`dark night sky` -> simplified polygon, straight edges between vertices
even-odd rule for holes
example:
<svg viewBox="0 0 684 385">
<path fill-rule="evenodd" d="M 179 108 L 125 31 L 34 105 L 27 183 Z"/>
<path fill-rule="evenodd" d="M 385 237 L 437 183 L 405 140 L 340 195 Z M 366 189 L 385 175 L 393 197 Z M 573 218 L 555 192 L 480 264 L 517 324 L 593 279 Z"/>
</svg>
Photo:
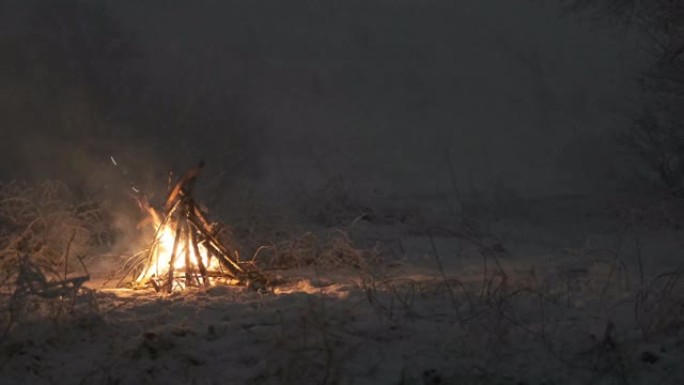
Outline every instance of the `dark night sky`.
<svg viewBox="0 0 684 385">
<path fill-rule="evenodd" d="M 69 77 L 60 77 L 56 99 L 65 102 L 53 109 L 78 123 L 47 126 L 45 121 L 9 106 L 18 88 L 34 99 L 35 75 L 14 77 L 1 88 L 6 118 L 4 151 L 23 150 L 11 158 L 42 178 L 74 168 L 86 174 L 98 173 L 110 154 L 123 158 L 140 180 L 143 168 L 177 168 L 203 157 L 227 175 L 241 175 L 277 189 L 293 184 L 314 184 L 336 175 L 370 189 L 401 192 L 446 190 L 449 184 L 444 152 L 449 152 L 461 185 L 498 183 L 532 194 L 586 191 L 592 180 L 581 174 L 611 162 L 602 135 L 628 123 L 629 104 L 636 95 L 637 46 L 633 38 L 561 15 L 554 1 L 465 0 L 337 1 L 165 1 L 155 0 L 130 2 L 108 1 L 103 14 L 130 40 L 132 48 L 113 52 L 117 64 L 85 60 L 94 75 L 71 82 Z M 35 64 L 51 60 L 27 53 L 38 40 L 22 22 L 20 7 L 4 0 L 4 30 L 4 45 Z M 43 150 L 66 162 L 57 168 L 53 159 L 37 161 L 35 148 L 53 148 L 58 142 L 60 150 Z M 97 91 L 111 88 L 118 86 L 110 99 Z M 87 54 L 98 58 L 99 51 L 89 45 Z M 56 61 L 71 57 L 57 49 Z M 92 33 L 86 27 L 74 30 L 76 35 Z M 104 86 L 87 87 L 102 78 Z"/>
</svg>

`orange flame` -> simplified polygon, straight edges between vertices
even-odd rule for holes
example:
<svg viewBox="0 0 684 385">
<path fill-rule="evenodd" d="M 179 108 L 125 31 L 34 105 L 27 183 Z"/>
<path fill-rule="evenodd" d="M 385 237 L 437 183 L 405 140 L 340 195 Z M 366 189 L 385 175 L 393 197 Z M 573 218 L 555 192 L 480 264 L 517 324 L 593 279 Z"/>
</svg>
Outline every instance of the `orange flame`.
<svg viewBox="0 0 684 385">
<path fill-rule="evenodd" d="M 152 219 L 156 234 L 156 238 L 153 244 L 153 253 L 147 261 L 147 265 L 136 279 L 135 282 L 144 282 L 155 277 L 168 277 L 174 246 L 176 246 L 175 258 L 173 263 L 174 277 L 176 272 L 180 275 L 186 273 L 186 260 L 190 262 L 192 270 L 199 271 L 197 263 L 198 257 L 207 270 L 219 270 L 219 261 L 215 258 L 211 258 L 207 249 L 201 243 L 197 245 L 198 256 L 193 245 L 190 244 L 189 234 L 182 232 L 179 235 L 180 239 L 176 240 L 177 229 L 178 223 L 163 222 L 157 213 L 153 208 L 149 207 L 147 209 Z"/>
</svg>

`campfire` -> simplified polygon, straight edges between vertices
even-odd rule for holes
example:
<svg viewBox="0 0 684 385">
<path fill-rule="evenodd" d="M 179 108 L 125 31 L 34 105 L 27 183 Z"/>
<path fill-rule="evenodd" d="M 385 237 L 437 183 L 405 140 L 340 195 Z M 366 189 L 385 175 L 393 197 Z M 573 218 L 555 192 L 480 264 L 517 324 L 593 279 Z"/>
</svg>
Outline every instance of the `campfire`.
<svg viewBox="0 0 684 385">
<path fill-rule="evenodd" d="M 256 267 L 239 263 L 231 254 L 230 250 L 218 238 L 218 227 L 208 220 L 205 213 L 192 197 L 192 188 L 204 164 L 200 164 L 187 172 L 170 189 L 161 214 L 143 198 L 139 200 L 141 208 L 148 213 L 155 230 L 154 238 L 144 258 L 142 268 L 134 280 L 137 287 L 151 285 L 158 292 L 170 292 L 192 286 L 198 287 L 211 285 L 220 282 L 246 285 L 260 289 L 265 287 L 266 279 Z"/>
</svg>

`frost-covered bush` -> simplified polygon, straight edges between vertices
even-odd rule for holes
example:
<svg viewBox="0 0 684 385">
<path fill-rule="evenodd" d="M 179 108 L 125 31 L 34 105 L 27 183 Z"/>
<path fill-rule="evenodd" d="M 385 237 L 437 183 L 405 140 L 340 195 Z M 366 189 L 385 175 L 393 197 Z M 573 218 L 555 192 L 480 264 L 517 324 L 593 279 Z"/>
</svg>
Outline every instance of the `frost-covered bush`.
<svg viewBox="0 0 684 385">
<path fill-rule="evenodd" d="M 26 256 L 48 273 L 64 270 L 65 257 L 68 252 L 72 258 L 67 269 L 73 269 L 79 266 L 75 256 L 88 257 L 97 247 L 110 243 L 110 232 L 99 204 L 95 202 L 76 198 L 66 185 L 59 182 L 50 181 L 40 184 L 32 185 L 15 182 L 0 184 L 0 265 L 5 273 L 14 274 L 20 258 Z"/>
</svg>

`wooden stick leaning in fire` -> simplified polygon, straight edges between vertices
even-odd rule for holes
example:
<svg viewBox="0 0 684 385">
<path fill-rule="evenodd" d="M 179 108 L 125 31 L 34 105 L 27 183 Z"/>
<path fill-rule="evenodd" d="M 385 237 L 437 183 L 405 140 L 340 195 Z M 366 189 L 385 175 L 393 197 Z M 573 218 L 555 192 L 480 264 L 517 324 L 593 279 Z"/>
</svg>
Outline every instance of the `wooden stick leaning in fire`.
<svg viewBox="0 0 684 385">
<path fill-rule="evenodd" d="M 191 190 L 204 164 L 200 164 L 187 172 L 170 190 L 164 206 L 165 211 L 162 218 L 145 202 L 140 203 L 149 213 L 157 227 L 153 244 L 150 246 L 146 264 L 136 281 L 141 284 L 151 283 L 157 291 L 171 292 L 176 286 L 208 286 L 213 278 L 227 278 L 260 289 L 264 288 L 267 280 L 261 272 L 256 269 L 247 270 L 231 257 L 230 251 L 222 244 L 213 226 L 191 196 Z"/>
</svg>

